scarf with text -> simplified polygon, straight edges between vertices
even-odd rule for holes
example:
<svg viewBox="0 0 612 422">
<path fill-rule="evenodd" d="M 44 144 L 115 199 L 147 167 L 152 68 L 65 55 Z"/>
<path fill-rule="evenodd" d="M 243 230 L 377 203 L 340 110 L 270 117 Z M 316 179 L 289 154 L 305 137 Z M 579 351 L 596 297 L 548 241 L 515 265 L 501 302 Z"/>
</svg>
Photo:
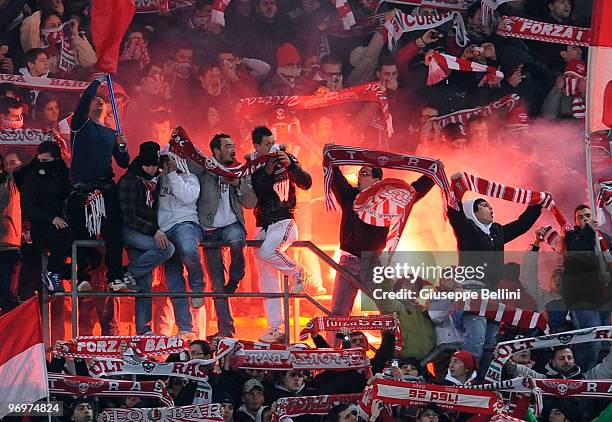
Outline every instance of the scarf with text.
<svg viewBox="0 0 612 422">
<path fill-rule="evenodd" d="M 170 146 L 169 151 L 184 159 L 190 159 L 205 170 L 218 176 L 231 180 L 246 177 L 251 175 L 259 168 L 265 166 L 268 159 L 276 156 L 276 154 L 268 154 L 249 161 L 245 164 L 239 165 L 232 167 L 226 167 L 221 164 L 213 157 L 208 157 L 195 146 L 184 129 L 180 125 L 173 130 L 169 144 Z"/>
<path fill-rule="evenodd" d="M 58 28 L 41 29 L 41 38 L 42 46 L 49 57 L 54 56 L 60 56 L 59 68 L 64 71 L 69 71 L 76 67 L 76 55 L 72 39 L 73 34 L 67 21 Z"/>
<path fill-rule="evenodd" d="M 445 171 L 443 163 L 435 159 L 424 157 L 412 156 L 348 146 L 325 144 L 323 151 L 323 164 L 325 184 L 325 202 L 328 210 L 338 210 L 331 190 L 332 168 L 347 165 L 377 167 L 418 172 L 429 177 L 442 189 L 445 205 L 457 208 L 457 204 L 454 195 L 451 191 Z"/>
<path fill-rule="evenodd" d="M 590 29 L 565 25 L 540 22 L 516 16 L 501 16 L 497 34 L 504 36 L 561 44 L 588 47 L 590 39 Z"/>
<path fill-rule="evenodd" d="M 448 11 L 427 15 L 416 15 L 408 14 L 396 9 L 394 18 L 386 22 L 384 26 L 388 34 L 388 47 L 391 52 L 404 33 L 431 29 L 452 21 L 455 32 L 455 40 L 458 46 L 465 47 L 469 40 L 463 19 L 460 13 L 456 11 Z"/>
<path fill-rule="evenodd" d="M 484 72 L 487 74 L 484 78 L 491 78 L 493 77 L 504 78 L 504 74 L 494 67 L 482 64 L 469 60 L 442 53 L 438 53 L 437 51 L 431 51 L 431 58 L 428 64 L 429 70 L 427 82 L 427 85 L 433 85 L 438 83 L 447 78 L 447 72 L 451 70 L 456 70 L 466 72 Z"/>
<path fill-rule="evenodd" d="M 264 113 L 275 107 L 281 106 L 287 110 L 306 110 L 332 106 L 355 102 L 378 102 L 385 122 L 386 130 L 388 136 L 392 136 L 393 132 L 393 127 L 392 118 L 389 108 L 389 103 L 386 93 L 386 88 L 380 82 L 372 82 L 348 88 L 335 92 L 328 91 L 308 96 L 276 96 L 254 97 L 242 98 L 240 101 L 240 109 L 239 113 L 243 116 Z"/>
<path fill-rule="evenodd" d="M 274 404 L 275 410 L 272 415 L 272 421 L 277 422 L 285 418 L 292 418 L 304 415 L 326 415 L 335 406 L 341 404 L 355 404 L 359 403 L 362 393 L 355 394 L 320 395 L 316 396 L 288 397 L 278 399 Z"/>
<path fill-rule="evenodd" d="M 522 333 L 537 327 L 543 333 L 548 335 L 549 331 L 548 320 L 544 314 L 537 312 L 513 307 L 497 301 L 480 299 L 468 299 L 462 302 L 454 302 L 457 309 L 464 312 L 468 312 L 488 319 L 489 320 L 506 324 L 518 328 Z"/>
<path fill-rule="evenodd" d="M 61 151 L 61 155 L 64 160 L 69 161 L 71 154 L 69 149 L 65 141 L 55 129 L 14 129 L 2 128 L 0 131 L 0 145 L 24 146 L 27 145 L 38 145 L 46 141 L 49 141 L 57 143 Z"/>
<path fill-rule="evenodd" d="M 484 106 L 470 109 L 461 110 L 442 116 L 431 118 L 430 121 L 438 124 L 442 128 L 453 123 L 460 123 L 465 125 L 471 119 L 477 117 L 487 117 L 497 110 L 503 107 L 508 107 L 508 111 L 512 110 L 518 103 L 520 99 L 520 96 L 516 94 L 509 94 Z"/>
<path fill-rule="evenodd" d="M 49 394 L 66 395 L 84 397 L 122 397 L 137 396 L 157 399 L 166 406 L 174 406 L 173 400 L 163 383 L 155 381 L 131 381 L 102 379 L 89 377 L 65 375 L 66 374 L 48 373 Z"/>
<path fill-rule="evenodd" d="M 433 403 L 444 409 L 462 412 L 491 415 L 502 413 L 505 409 L 502 401 L 493 391 L 486 391 L 476 390 L 465 387 L 436 385 L 379 378 L 375 378 L 371 395 L 371 399 L 379 399 L 387 404 L 405 406 L 421 406 L 428 403 Z"/>
<path fill-rule="evenodd" d="M 317 349 L 299 348 L 295 346 L 288 346 L 265 349 L 255 347 L 247 342 L 240 341 L 242 348 L 237 349 L 233 358 L 230 363 L 231 368 L 248 369 L 277 370 L 341 370 L 364 369 L 370 368 L 370 363 L 365 350 L 360 348 L 342 349 Z"/>
<path fill-rule="evenodd" d="M 543 379 L 522 377 L 518 377 L 513 379 L 490 383 L 470 386 L 469 388 L 480 390 L 499 391 L 503 391 L 510 392 L 514 394 L 521 394 L 528 393 L 534 396 L 535 400 L 535 404 L 536 416 L 541 416 L 541 412 L 543 405 L 543 396 L 551 396 L 557 398 L 603 399 L 612 400 L 612 381 L 606 380 L 559 379 Z"/>
<path fill-rule="evenodd" d="M 550 211 L 560 227 L 564 230 L 571 230 L 571 226 L 558 208 L 551 194 L 547 192 L 539 192 L 521 188 L 517 188 L 486 180 L 477 176 L 465 173 L 461 173 L 461 177 L 452 182 L 452 189 L 459 202 L 467 190 L 491 197 L 520 204 L 531 205 L 540 204 L 544 208 Z"/>
<path fill-rule="evenodd" d="M 156 336 L 81 336 L 69 341 L 62 341 L 58 343 L 54 351 L 55 356 L 75 358 L 122 358 L 128 349 L 132 349 L 136 357 L 147 358 L 169 354 L 178 353 L 184 350 L 188 349 L 188 343 L 177 336 L 174 337 Z"/>
<path fill-rule="evenodd" d="M 300 341 L 305 341 L 309 334 L 313 334 L 322 331 L 337 331 L 342 328 L 348 328 L 352 331 L 374 330 L 387 331 L 393 331 L 395 338 L 395 351 L 400 352 L 403 346 L 403 338 L 399 322 L 395 314 L 388 314 L 386 315 L 348 316 L 322 316 L 311 319 L 301 331 L 299 335 Z"/>
<path fill-rule="evenodd" d="M 85 81 L 71 80 L 55 78 L 51 78 L 37 77 L 13 74 L 6 74 L 0 73 L 0 83 L 9 82 L 19 87 L 37 90 L 68 91 L 66 92 L 83 92 L 90 82 Z"/>
<path fill-rule="evenodd" d="M 209 360 L 192 360 L 188 362 L 166 362 L 140 361 L 126 357 L 126 359 L 118 359 L 100 358 L 96 359 L 94 364 L 89 371 L 93 377 L 110 376 L 137 375 L 167 377 L 178 377 L 190 379 L 197 381 L 202 380 L 207 380 L 210 369 Z"/>
<path fill-rule="evenodd" d="M 486 374 L 485 379 L 492 382 L 497 382 L 501 380 L 501 374 L 503 366 L 507 363 L 511 356 L 522 351 L 546 348 L 550 348 L 594 341 L 612 341 L 612 326 L 602 326 L 584 329 L 564 332 L 543 336 L 519 339 L 505 342 L 498 343 L 494 351 L 494 358 L 489 367 Z"/>
<path fill-rule="evenodd" d="M 103 422 L 151 421 L 170 422 L 194 422 L 198 421 L 209 422 L 223 422 L 223 418 L 221 412 L 221 404 L 216 403 L 207 405 L 195 405 L 174 407 L 152 408 L 132 408 L 128 409 L 118 408 L 106 408 L 99 414 Z"/>
<path fill-rule="evenodd" d="M 394 252 L 399 244 L 401 237 L 417 195 L 416 190 L 409 184 L 402 180 L 392 178 L 388 178 L 373 184 L 368 188 L 360 192 L 356 197 L 353 204 L 353 209 L 360 219 L 367 224 L 380 227 L 389 227 L 385 247 L 389 253 L 388 260 L 390 261 Z"/>
</svg>

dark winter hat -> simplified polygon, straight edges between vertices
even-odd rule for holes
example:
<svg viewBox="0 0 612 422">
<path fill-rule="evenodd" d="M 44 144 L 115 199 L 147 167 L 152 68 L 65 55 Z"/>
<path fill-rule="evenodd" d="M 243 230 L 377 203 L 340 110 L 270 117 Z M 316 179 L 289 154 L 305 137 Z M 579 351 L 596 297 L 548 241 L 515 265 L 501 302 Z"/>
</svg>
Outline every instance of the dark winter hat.
<svg viewBox="0 0 612 422">
<path fill-rule="evenodd" d="M 160 145 L 152 141 L 148 141 L 141 144 L 139 148 L 139 153 L 138 157 L 140 161 L 141 165 L 159 165 L 160 157 Z"/>
<path fill-rule="evenodd" d="M 61 155 L 61 150 L 58 144 L 54 142 L 50 141 L 43 141 L 39 146 L 37 152 L 39 154 L 49 153 L 53 156 L 52 157 L 56 159 L 60 157 Z"/>
<path fill-rule="evenodd" d="M 378 167 L 373 167 L 372 170 L 372 176 L 373 178 L 377 178 L 380 180 L 384 179 L 383 178 L 383 172 L 382 168 Z"/>
</svg>

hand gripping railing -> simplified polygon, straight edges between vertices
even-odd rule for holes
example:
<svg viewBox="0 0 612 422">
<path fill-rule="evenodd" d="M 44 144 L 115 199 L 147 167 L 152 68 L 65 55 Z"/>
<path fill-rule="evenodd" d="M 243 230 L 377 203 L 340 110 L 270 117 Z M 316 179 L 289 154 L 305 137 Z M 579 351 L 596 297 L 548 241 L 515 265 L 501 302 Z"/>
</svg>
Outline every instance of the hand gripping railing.
<svg viewBox="0 0 612 422">
<path fill-rule="evenodd" d="M 284 307 L 285 342 L 289 344 L 290 330 L 290 320 L 289 305 L 291 299 L 306 299 L 325 314 L 329 316 L 332 312 L 308 294 L 290 294 L 288 276 L 283 277 L 284 291 L 280 293 L 237 293 L 231 294 L 211 292 L 207 293 L 197 293 L 193 292 L 187 293 L 162 292 L 140 293 L 98 292 L 77 292 L 77 255 L 79 247 L 103 247 L 105 242 L 97 240 L 77 240 L 72 243 L 71 266 L 71 292 L 53 294 L 55 296 L 72 297 L 72 337 L 77 337 L 79 332 L 78 325 L 78 297 L 85 297 L 174 297 L 185 298 L 194 297 L 229 298 L 233 297 L 258 298 L 282 298 Z M 357 278 L 337 263 L 311 241 L 296 241 L 289 247 L 298 248 L 307 248 L 334 270 L 342 274 L 353 287 L 359 290 L 361 284 Z M 43 314 L 44 333 L 49 331 L 49 298 L 47 290 L 43 288 L 43 303 L 45 307 Z M 220 242 L 203 242 L 200 246 L 204 248 L 217 248 L 227 246 Z M 246 245 L 252 247 L 258 247 L 264 242 L 260 240 L 247 240 Z M 45 342 L 50 345 L 50 336 L 45 334 Z M 295 328 L 299 317 L 296 314 Z"/>
</svg>

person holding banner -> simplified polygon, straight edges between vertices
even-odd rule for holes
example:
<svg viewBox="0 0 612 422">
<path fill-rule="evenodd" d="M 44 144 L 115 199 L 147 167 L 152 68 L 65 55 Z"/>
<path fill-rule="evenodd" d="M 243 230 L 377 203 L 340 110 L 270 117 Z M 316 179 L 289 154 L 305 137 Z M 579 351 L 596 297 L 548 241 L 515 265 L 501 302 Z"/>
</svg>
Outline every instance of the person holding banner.
<svg viewBox="0 0 612 422">
<path fill-rule="evenodd" d="M 112 161 L 113 157 L 120 168 L 127 168 L 129 164 L 129 155 L 125 136 L 104 125 L 108 107 L 106 101 L 95 94 L 106 76 L 100 76 L 86 88 L 83 93 L 71 121 L 71 137 L 72 157 L 71 176 L 74 182 L 68 201 L 69 219 L 76 239 L 86 239 L 100 236 L 104 239 L 106 248 L 105 261 L 107 268 L 107 282 L 113 291 L 140 291 L 134 279 L 129 273 L 123 274 L 122 259 L 123 250 L 121 213 L 119 203 L 116 184 L 113 179 Z"/>
</svg>

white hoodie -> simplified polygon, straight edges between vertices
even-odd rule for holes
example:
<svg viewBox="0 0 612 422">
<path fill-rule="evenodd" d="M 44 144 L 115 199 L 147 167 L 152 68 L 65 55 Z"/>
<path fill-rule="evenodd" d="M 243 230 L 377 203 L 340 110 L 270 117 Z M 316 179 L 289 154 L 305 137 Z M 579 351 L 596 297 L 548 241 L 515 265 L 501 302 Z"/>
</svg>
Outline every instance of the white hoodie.
<svg viewBox="0 0 612 422">
<path fill-rule="evenodd" d="M 161 179 L 158 214 L 158 223 L 161 231 L 166 232 L 177 224 L 185 222 L 192 222 L 199 223 L 197 209 L 197 202 L 200 191 L 200 185 L 197 176 L 190 173 L 183 173 L 179 174 L 175 171 L 168 174 L 164 174 Z"/>
<path fill-rule="evenodd" d="M 490 235 L 490 228 L 493 223 L 486 224 L 479 221 L 475 215 L 473 207 L 474 203 L 477 199 L 472 199 L 463 201 L 463 211 L 466 217 L 477 225 L 478 228 L 488 235 Z"/>
</svg>

